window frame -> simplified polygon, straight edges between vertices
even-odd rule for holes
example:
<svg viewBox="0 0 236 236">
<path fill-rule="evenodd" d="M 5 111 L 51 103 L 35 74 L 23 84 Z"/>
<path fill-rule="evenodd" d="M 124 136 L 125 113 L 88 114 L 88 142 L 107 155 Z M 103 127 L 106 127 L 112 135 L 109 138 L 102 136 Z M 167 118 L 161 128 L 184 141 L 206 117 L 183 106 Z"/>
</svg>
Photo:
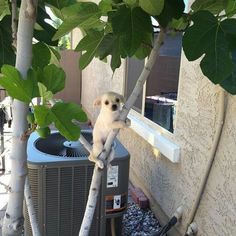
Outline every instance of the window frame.
<svg viewBox="0 0 236 236">
<path fill-rule="evenodd" d="M 179 163 L 181 155 L 181 149 L 179 145 L 175 144 L 172 140 L 174 137 L 174 133 L 171 132 L 149 119 L 144 116 L 144 111 L 145 107 L 144 105 L 145 101 L 146 89 L 146 81 L 143 86 L 142 92 L 141 97 L 142 95 L 142 109 L 141 113 L 137 112 L 135 109 L 131 109 L 127 117 L 131 120 L 131 124 L 130 128 L 150 144 L 154 148 L 156 149 L 169 160 L 174 163 Z M 127 91 L 128 65 L 128 59 L 126 59 L 124 73 L 125 71 L 124 90 L 124 95 L 127 95 Z"/>
</svg>

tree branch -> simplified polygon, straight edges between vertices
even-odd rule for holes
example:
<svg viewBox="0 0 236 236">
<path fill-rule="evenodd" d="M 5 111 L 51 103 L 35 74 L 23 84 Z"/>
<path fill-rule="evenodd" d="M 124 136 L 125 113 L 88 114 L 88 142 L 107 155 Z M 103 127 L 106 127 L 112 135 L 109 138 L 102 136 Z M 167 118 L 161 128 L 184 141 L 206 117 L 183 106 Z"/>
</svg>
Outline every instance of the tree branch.
<svg viewBox="0 0 236 236">
<path fill-rule="evenodd" d="M 28 176 L 26 176 L 25 183 L 24 193 L 25 199 L 26 204 L 30 221 L 32 231 L 33 235 L 34 236 L 38 236 L 42 235 L 40 233 L 39 226 L 37 221 L 36 214 L 34 207 L 34 205 L 30 188 L 29 180 Z"/>
<path fill-rule="evenodd" d="M 35 18 L 36 16 L 36 11 L 37 7 L 36 9 L 37 4 L 37 0 L 26 0 L 27 4 L 25 13 L 25 17 L 28 18 Z"/>
<path fill-rule="evenodd" d="M 81 133 L 80 136 L 79 140 L 89 152 L 90 151 L 92 150 L 92 146 L 90 144 L 84 137 Z"/>
<path fill-rule="evenodd" d="M 121 120 L 125 121 L 130 110 L 134 104 L 142 90 L 143 86 L 149 75 L 152 68 L 155 63 L 160 48 L 163 42 L 164 38 L 164 30 L 160 28 L 160 32 L 157 39 L 154 44 L 154 48 L 153 48 L 145 66 L 140 76 L 139 77 L 135 87 L 132 93 L 123 107 L 120 117 Z M 101 183 L 102 170 L 97 167 L 97 164 L 94 169 L 93 176 L 90 188 L 89 195 L 84 216 L 82 224 L 80 229 L 79 236 L 85 236 L 89 235 L 89 232 L 91 225 L 94 213 L 96 207 L 97 199 Z M 104 152 L 100 155 L 100 159 L 105 163 L 109 155 L 113 155 L 112 154 L 111 148 L 115 138 L 120 130 L 114 130 L 110 132 L 108 137 L 104 146 Z"/>
<path fill-rule="evenodd" d="M 12 37 L 13 41 L 12 44 L 16 49 L 17 39 L 17 24 L 18 20 L 17 15 L 17 2 L 16 0 L 12 0 L 11 2 L 11 6 L 12 22 L 12 27 L 11 25 L 12 31 Z"/>
</svg>

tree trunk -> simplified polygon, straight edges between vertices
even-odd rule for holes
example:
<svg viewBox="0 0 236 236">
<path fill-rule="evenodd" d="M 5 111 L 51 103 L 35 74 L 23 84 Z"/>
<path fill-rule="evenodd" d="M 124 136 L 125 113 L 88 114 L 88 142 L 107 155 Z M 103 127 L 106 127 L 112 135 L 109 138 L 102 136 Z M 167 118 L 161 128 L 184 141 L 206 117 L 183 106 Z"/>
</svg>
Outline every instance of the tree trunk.
<svg viewBox="0 0 236 236">
<path fill-rule="evenodd" d="M 164 38 L 164 33 L 162 28 L 161 30 L 155 43 L 154 42 L 154 47 L 151 52 L 150 56 L 146 63 L 144 68 L 136 83 L 136 85 L 127 101 L 123 107 L 121 113 L 120 120 L 125 121 L 130 110 L 133 106 L 138 97 L 142 90 L 143 86 L 149 75 L 152 68 L 155 63 L 159 50 L 163 42 Z M 95 166 L 87 203 L 85 212 L 81 227 L 80 229 L 79 236 L 85 236 L 89 235 L 89 233 L 94 213 L 96 207 L 97 199 L 101 183 L 102 170 Z M 107 159 L 108 155 L 114 155 L 113 151 L 110 151 L 113 142 L 119 131 L 120 130 L 112 130 L 109 135 L 104 146 L 104 152 L 100 155 L 100 159 L 104 161 Z"/>
<path fill-rule="evenodd" d="M 13 105 L 13 135 L 11 157 L 11 173 L 10 188 L 8 204 L 3 224 L 3 236 L 14 235 L 21 235 L 24 221 L 23 214 L 23 207 L 24 191 L 25 177 L 27 173 L 27 168 L 26 164 L 27 158 L 26 151 L 27 139 L 25 135 L 27 128 L 26 116 L 29 108 L 28 104 L 23 103 L 17 100 L 14 100 Z M 27 72 L 31 65 L 32 53 L 32 44 L 33 30 L 36 17 L 36 8 L 37 2 L 33 0 L 22 0 L 19 17 L 19 22 L 17 36 L 17 44 L 16 67 L 25 78 Z"/>
</svg>

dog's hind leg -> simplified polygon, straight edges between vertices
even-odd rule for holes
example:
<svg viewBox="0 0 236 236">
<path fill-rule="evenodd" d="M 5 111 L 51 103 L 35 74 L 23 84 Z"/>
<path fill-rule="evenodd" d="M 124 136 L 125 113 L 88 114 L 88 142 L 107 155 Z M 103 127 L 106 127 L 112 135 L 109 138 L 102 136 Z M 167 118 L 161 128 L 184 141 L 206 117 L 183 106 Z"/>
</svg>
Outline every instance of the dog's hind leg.
<svg viewBox="0 0 236 236">
<path fill-rule="evenodd" d="M 97 142 L 95 141 L 93 145 L 93 148 L 88 158 L 90 161 L 95 162 L 98 166 L 99 168 L 103 169 L 104 167 L 104 163 L 98 158 L 101 153 L 102 153 L 103 149 L 103 143 L 99 142 Z"/>
</svg>

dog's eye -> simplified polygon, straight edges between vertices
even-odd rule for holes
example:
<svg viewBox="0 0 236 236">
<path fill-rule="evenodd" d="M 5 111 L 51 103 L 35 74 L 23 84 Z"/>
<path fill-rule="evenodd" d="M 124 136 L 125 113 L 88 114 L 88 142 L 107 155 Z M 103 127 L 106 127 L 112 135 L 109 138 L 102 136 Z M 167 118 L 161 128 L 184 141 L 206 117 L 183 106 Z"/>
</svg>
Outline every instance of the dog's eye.
<svg viewBox="0 0 236 236">
<path fill-rule="evenodd" d="M 120 99 L 118 98 L 116 98 L 116 102 L 119 103 L 120 101 Z"/>
<path fill-rule="evenodd" d="M 105 102 L 105 105 L 109 105 L 109 101 L 107 99 Z"/>
</svg>

